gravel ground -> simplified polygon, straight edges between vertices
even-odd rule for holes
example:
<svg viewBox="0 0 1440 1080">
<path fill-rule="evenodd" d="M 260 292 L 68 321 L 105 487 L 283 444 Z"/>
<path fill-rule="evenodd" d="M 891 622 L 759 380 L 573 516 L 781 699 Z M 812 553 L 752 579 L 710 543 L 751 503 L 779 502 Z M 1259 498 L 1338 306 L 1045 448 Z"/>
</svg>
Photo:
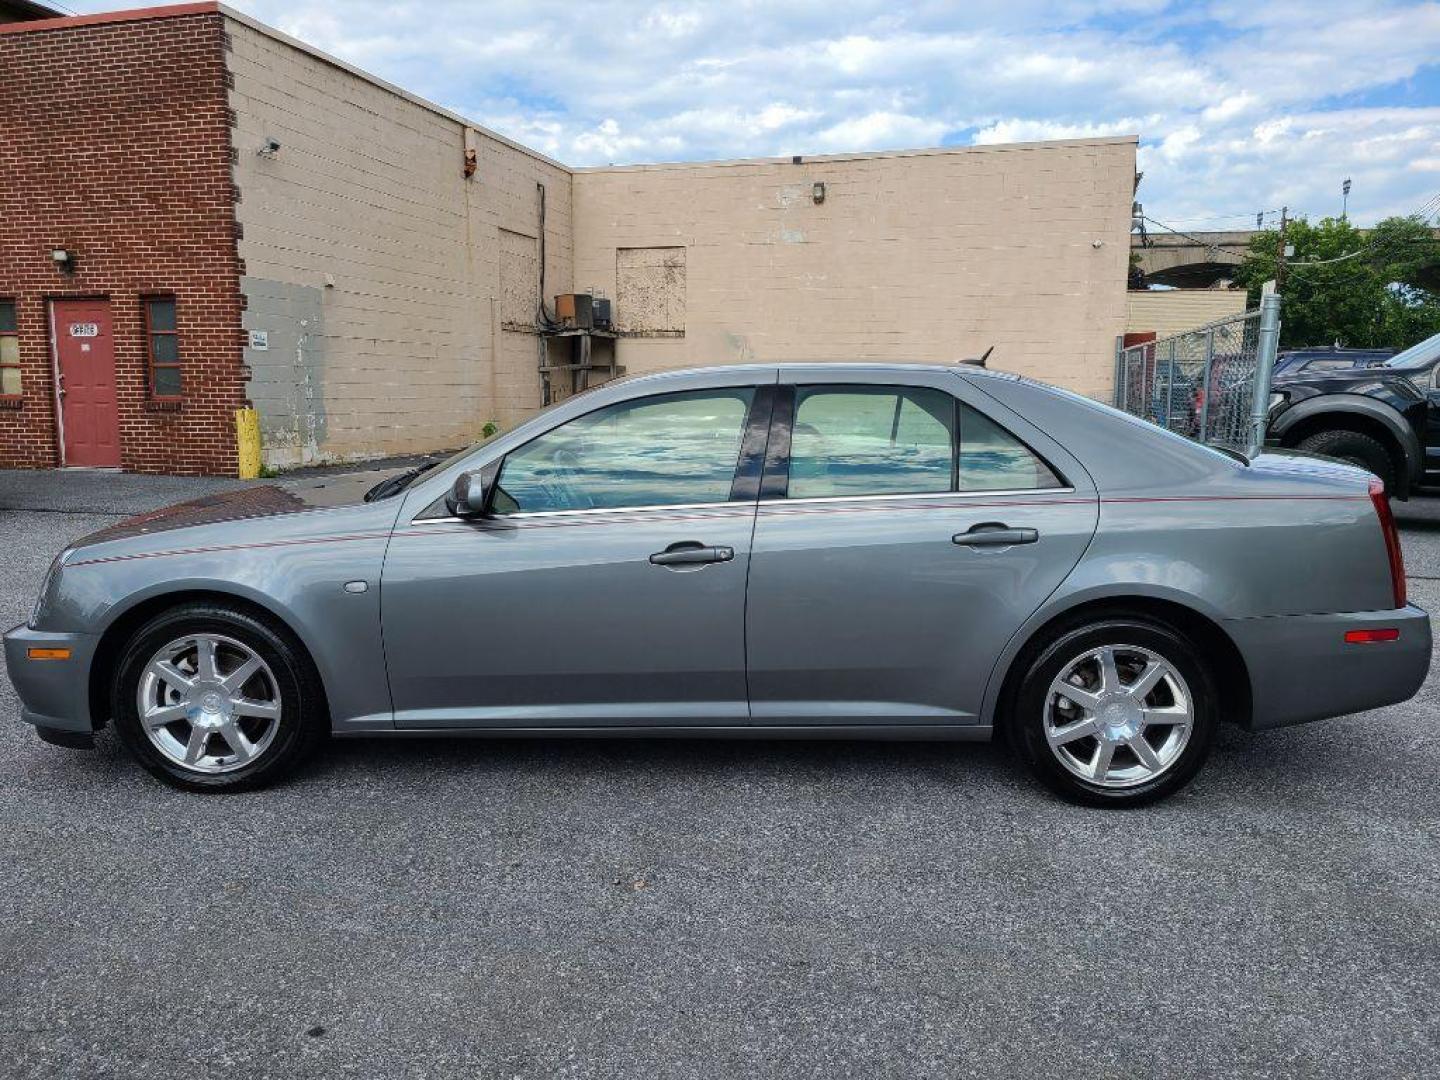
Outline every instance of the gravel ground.
<svg viewBox="0 0 1440 1080">
<path fill-rule="evenodd" d="M 93 754 L 45 747 L 19 722 L 9 681 L 0 681 L 0 1075 L 8 1077 L 480 1077 L 1429 1076 L 1440 1058 L 1440 825 L 1437 673 L 1415 701 L 1396 708 L 1258 736 L 1227 728 L 1199 781 L 1171 802 L 1137 813 L 1085 811 L 1051 800 L 990 746 L 935 744 L 595 741 L 340 743 L 294 783 L 232 799 L 187 796 L 162 787 L 126 760 L 108 733 Z M 0 623 L 23 621 L 49 557 L 68 540 L 127 513 L 226 485 L 217 481 L 0 473 Z M 1440 606 L 1440 499 L 1399 508 L 1415 600 Z"/>
</svg>

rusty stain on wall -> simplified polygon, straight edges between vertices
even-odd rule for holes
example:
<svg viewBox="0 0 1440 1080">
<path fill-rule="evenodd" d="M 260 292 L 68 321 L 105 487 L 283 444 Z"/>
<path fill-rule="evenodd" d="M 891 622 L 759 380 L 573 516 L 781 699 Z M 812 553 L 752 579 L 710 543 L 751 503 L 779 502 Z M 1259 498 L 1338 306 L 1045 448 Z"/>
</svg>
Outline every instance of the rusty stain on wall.
<svg viewBox="0 0 1440 1080">
<path fill-rule="evenodd" d="M 668 337 L 683 337 L 685 329 L 686 295 L 686 249 L 682 247 L 616 248 L 616 327 L 622 333 L 633 336 Z"/>
</svg>

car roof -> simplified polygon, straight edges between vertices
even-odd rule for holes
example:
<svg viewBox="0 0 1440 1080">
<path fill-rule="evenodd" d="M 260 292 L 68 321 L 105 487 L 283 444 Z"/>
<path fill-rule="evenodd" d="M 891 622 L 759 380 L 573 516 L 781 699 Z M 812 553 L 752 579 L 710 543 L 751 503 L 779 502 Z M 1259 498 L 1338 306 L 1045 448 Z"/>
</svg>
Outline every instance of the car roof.
<svg viewBox="0 0 1440 1080">
<path fill-rule="evenodd" d="M 1014 373 L 984 368 L 962 361 L 940 362 L 882 362 L 831 360 L 790 360 L 678 368 L 623 376 L 598 385 L 612 386 L 622 381 L 629 383 L 664 379 L 670 377 L 736 373 L 808 366 L 841 367 L 870 372 L 922 372 L 947 371 L 962 375 L 1012 380 L 1020 380 L 1020 376 Z"/>
</svg>

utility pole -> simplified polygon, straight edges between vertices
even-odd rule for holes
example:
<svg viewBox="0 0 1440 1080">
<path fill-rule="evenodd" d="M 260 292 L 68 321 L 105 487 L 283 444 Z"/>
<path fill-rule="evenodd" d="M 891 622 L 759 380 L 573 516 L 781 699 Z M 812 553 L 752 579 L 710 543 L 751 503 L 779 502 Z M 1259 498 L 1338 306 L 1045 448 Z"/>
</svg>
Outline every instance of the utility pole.
<svg viewBox="0 0 1440 1080">
<path fill-rule="evenodd" d="M 1347 177 L 1343 182 L 1342 187 L 1342 210 L 1341 221 L 1348 221 L 1348 196 L 1351 190 L 1352 183 L 1351 178 Z"/>
<path fill-rule="evenodd" d="M 1283 292 L 1286 275 L 1286 238 L 1288 222 L 1288 207 L 1282 207 L 1278 232 L 1276 279 L 1276 292 Z"/>
</svg>

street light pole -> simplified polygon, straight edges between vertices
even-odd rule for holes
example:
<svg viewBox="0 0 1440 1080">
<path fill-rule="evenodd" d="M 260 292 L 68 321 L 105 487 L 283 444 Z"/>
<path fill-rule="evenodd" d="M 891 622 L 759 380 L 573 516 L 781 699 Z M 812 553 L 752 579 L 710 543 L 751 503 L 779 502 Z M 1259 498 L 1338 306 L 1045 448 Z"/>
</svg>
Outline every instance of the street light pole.
<svg viewBox="0 0 1440 1080">
<path fill-rule="evenodd" d="M 1277 291 L 1283 292 L 1286 275 L 1287 246 L 1286 242 L 1288 225 L 1288 207 L 1282 207 L 1277 240 L 1277 263 L 1275 280 Z"/>
<path fill-rule="evenodd" d="M 1347 221 L 1348 199 L 1352 184 L 1351 178 L 1347 177 L 1343 182 L 1342 187 L 1342 212 L 1341 221 Z"/>
</svg>

